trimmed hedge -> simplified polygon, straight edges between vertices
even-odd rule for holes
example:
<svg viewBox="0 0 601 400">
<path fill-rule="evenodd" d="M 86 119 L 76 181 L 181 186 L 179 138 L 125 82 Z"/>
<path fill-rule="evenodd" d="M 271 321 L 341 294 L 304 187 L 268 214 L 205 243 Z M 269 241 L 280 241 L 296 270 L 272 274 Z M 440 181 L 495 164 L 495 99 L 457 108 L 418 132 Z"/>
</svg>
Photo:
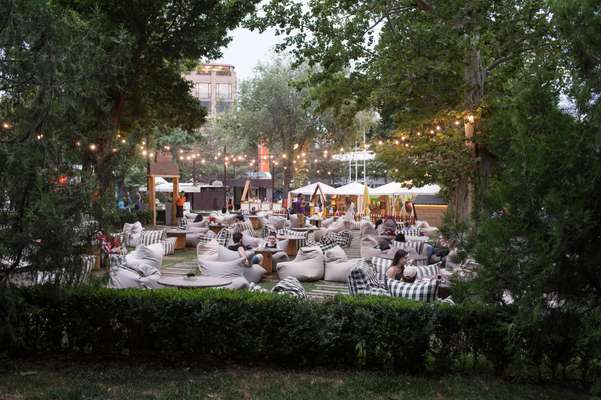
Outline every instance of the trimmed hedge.
<svg viewBox="0 0 601 400">
<path fill-rule="evenodd" d="M 571 341 L 576 329 L 580 332 L 587 331 L 581 325 L 561 327 L 562 337 L 555 329 L 545 337 L 533 336 L 532 327 L 522 330 L 513 325 L 510 309 L 478 306 L 449 306 L 442 304 L 429 305 L 395 298 L 360 296 L 341 296 L 327 302 L 303 301 L 287 296 L 226 290 L 117 290 L 98 288 L 57 289 L 39 287 L 11 291 L 14 312 L 1 324 L 11 326 L 13 340 L 0 340 L 0 350 L 15 353 L 91 353 L 99 355 L 122 354 L 162 354 L 171 356 L 200 357 L 301 366 L 363 366 L 377 368 L 393 368 L 414 373 L 426 370 L 449 371 L 461 366 L 465 360 L 486 360 L 498 372 L 503 372 L 508 366 L 529 365 L 540 367 L 551 360 L 560 359 L 562 366 L 572 365 L 577 360 L 590 366 L 599 364 L 598 341 L 584 343 L 591 352 L 585 360 Z"/>
</svg>

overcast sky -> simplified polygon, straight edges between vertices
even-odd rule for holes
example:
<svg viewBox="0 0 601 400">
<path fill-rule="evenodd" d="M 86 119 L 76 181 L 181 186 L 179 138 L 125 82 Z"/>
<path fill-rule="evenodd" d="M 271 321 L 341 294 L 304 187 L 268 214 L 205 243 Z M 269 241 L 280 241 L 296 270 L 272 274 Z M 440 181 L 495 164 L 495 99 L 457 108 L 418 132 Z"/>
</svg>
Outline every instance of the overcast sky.
<svg viewBox="0 0 601 400">
<path fill-rule="evenodd" d="M 274 57 L 273 47 L 281 40 L 275 36 L 273 29 L 268 30 L 261 34 L 240 28 L 233 31 L 232 35 L 233 39 L 227 48 L 223 49 L 223 57 L 213 62 L 219 63 L 225 63 L 234 65 L 237 75 L 238 80 L 242 80 L 249 79 L 253 74 L 253 68 L 260 62 L 268 62 Z"/>
</svg>

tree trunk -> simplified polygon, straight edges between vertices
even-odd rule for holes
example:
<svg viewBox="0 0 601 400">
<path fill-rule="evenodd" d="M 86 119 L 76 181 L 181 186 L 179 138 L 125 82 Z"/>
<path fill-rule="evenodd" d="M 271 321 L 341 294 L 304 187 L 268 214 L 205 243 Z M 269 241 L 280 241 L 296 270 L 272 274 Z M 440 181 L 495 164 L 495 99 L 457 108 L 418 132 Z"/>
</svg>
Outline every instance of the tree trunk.
<svg viewBox="0 0 601 400">
<path fill-rule="evenodd" d="M 472 47 L 468 51 L 466 58 L 466 67 L 464 73 L 464 79 L 467 85 L 464 102 L 467 109 L 474 113 L 481 102 L 484 91 L 484 72 L 481 60 L 480 50 L 477 47 L 479 39 L 476 35 L 473 39 Z M 451 197 L 451 206 L 455 213 L 455 217 L 460 221 L 467 221 L 473 213 L 474 207 L 474 184 L 469 177 L 469 171 L 462 171 L 462 174 L 458 180 Z M 473 158 L 477 158 L 477 150 L 474 145 L 473 139 L 476 129 L 476 122 L 472 116 L 468 116 L 464 126 L 466 138 L 466 145 L 471 149 Z"/>
</svg>

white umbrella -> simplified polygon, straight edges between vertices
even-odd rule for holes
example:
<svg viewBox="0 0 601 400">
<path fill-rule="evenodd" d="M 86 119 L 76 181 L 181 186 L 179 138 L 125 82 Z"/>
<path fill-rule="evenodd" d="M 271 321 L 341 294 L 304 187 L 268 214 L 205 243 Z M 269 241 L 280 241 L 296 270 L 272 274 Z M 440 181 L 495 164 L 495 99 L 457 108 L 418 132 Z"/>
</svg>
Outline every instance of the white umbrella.
<svg viewBox="0 0 601 400">
<path fill-rule="evenodd" d="M 372 195 L 384 195 L 405 196 L 428 195 L 433 195 L 438 194 L 440 190 L 439 186 L 434 184 L 430 185 L 426 185 L 421 187 L 417 187 L 409 188 L 397 182 L 392 182 L 371 190 L 370 193 Z"/>
</svg>

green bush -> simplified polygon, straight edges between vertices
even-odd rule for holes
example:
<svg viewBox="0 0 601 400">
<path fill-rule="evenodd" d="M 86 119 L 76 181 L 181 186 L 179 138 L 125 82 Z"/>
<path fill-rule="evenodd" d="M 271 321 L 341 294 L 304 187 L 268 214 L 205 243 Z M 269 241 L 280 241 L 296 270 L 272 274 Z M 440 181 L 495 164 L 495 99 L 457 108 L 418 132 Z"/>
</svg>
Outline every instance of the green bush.
<svg viewBox="0 0 601 400">
<path fill-rule="evenodd" d="M 112 230 L 121 230 L 121 229 L 125 223 L 133 223 L 139 221 L 145 226 L 152 223 L 152 214 L 150 210 L 131 210 L 113 209 L 105 212 L 103 215 L 103 226 L 110 228 Z"/>
<path fill-rule="evenodd" d="M 542 320 L 548 334 L 541 337 L 539 327 L 512 326 L 512 309 L 477 305 L 465 306 L 431 305 L 394 298 L 359 296 L 342 296 L 326 302 L 306 301 L 274 294 L 223 290 L 116 290 L 101 288 L 76 288 L 62 290 L 38 287 L 13 290 L 11 332 L 19 332 L 19 341 L 0 343 L 0 351 L 23 354 L 50 353 L 88 353 L 97 355 L 126 354 L 149 354 L 278 364 L 300 366 L 391 368 L 413 373 L 429 370 L 448 372 L 458 369 L 468 360 L 488 365 L 498 373 L 517 368 L 516 364 L 539 367 L 560 365 L 586 368 L 588 380 L 595 380 L 591 367 L 599 364 L 599 351 L 589 352 L 598 343 L 599 327 L 586 329 L 549 329 L 555 323 L 569 323 L 578 327 L 572 316 L 556 311 L 545 315 Z M 591 337 L 591 341 L 574 337 L 578 331 Z M 586 350 L 588 359 L 578 354 L 577 349 Z M 532 328 L 538 331 L 538 336 L 533 335 Z"/>
</svg>

